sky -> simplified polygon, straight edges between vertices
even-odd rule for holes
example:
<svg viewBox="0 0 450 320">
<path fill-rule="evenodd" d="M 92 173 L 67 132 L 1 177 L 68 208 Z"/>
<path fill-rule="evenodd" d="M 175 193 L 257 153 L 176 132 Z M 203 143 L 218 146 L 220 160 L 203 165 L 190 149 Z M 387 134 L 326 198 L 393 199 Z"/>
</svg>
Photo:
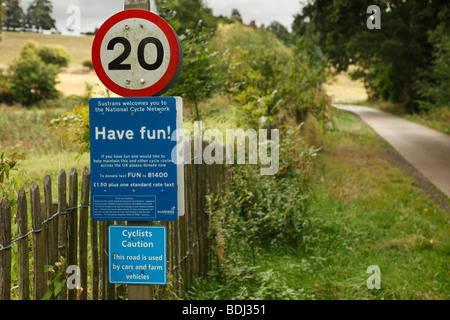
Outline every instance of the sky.
<svg viewBox="0 0 450 320">
<path fill-rule="evenodd" d="M 278 21 L 289 29 L 293 21 L 293 16 L 301 11 L 301 7 L 300 0 L 204 0 L 206 5 L 213 10 L 214 15 L 230 16 L 233 8 L 238 9 L 241 14 L 244 23 L 248 24 L 254 19 L 259 27 L 262 24 L 268 25 L 273 21 Z M 53 16 L 56 21 L 56 25 L 59 31 L 66 33 L 67 31 L 66 25 L 69 19 L 74 16 L 74 11 L 67 12 L 73 4 L 80 9 L 80 26 L 82 32 L 93 31 L 96 27 L 100 27 L 104 21 L 114 14 L 123 10 L 124 4 L 124 0 L 52 0 L 53 6 Z M 32 0 L 21 0 L 22 6 L 26 9 Z M 152 11 L 156 8 L 153 4 Z"/>
</svg>

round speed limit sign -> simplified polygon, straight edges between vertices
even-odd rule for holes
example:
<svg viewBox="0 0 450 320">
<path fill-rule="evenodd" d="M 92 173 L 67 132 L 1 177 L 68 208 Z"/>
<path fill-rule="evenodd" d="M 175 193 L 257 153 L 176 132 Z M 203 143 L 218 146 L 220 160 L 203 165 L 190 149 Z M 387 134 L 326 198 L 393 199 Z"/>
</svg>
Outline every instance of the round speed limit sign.
<svg viewBox="0 0 450 320">
<path fill-rule="evenodd" d="M 167 91 L 176 80 L 181 70 L 182 62 L 182 50 L 180 42 L 175 32 L 167 22 L 154 13 L 144 10 L 135 9 L 122 11 L 108 19 L 98 31 L 93 42 L 92 57 L 94 68 L 100 80 L 109 90 L 123 97 L 142 97 L 157 96 Z"/>
</svg>

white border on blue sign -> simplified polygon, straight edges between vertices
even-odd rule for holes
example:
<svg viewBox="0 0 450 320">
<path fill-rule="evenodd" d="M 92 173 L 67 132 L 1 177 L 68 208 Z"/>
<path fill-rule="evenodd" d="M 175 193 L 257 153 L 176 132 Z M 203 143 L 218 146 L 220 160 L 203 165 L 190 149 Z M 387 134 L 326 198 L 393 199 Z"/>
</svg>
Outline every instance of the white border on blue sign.
<svg viewBox="0 0 450 320">
<path fill-rule="evenodd" d="M 143 226 L 115 225 L 111 225 L 108 229 L 108 274 L 109 272 L 108 279 L 110 284 L 115 284 L 136 285 L 167 285 L 167 228 L 164 226 Z M 120 281 L 112 281 L 111 276 L 112 278 L 112 262 L 111 243 L 111 237 L 110 230 L 114 228 L 119 229 L 126 229 L 124 228 L 133 229 L 164 229 L 164 237 L 163 241 L 164 247 L 164 255 L 163 259 L 164 263 L 164 277 L 165 281 L 160 283 L 159 282 L 141 281 L 137 282 L 129 281 L 124 282 Z"/>
<path fill-rule="evenodd" d="M 182 143 L 178 143 L 184 138 L 181 130 L 176 130 L 177 138 L 176 136 L 177 142 L 177 158 L 178 167 L 177 171 L 178 205 L 178 217 L 185 215 L 185 191 L 184 168 L 184 154 L 181 154 L 180 151 L 184 151 L 184 149 L 180 150 L 179 148 L 182 148 Z M 176 115 L 177 129 L 183 129 L 183 101 L 181 97 L 174 97 L 176 101 Z"/>
</svg>

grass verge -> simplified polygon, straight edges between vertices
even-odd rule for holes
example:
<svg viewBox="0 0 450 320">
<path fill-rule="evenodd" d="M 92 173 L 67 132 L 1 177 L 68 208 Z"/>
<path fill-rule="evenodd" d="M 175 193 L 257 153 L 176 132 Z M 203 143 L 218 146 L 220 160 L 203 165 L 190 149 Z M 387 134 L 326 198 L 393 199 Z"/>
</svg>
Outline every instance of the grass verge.
<svg viewBox="0 0 450 320">
<path fill-rule="evenodd" d="M 450 107 L 444 107 L 431 109 L 426 112 L 410 113 L 406 110 L 404 106 L 400 104 L 393 104 L 389 102 L 354 102 L 348 104 L 352 104 L 366 106 L 382 110 L 394 114 L 403 118 L 432 128 L 443 133 L 450 134 Z"/>
<path fill-rule="evenodd" d="M 303 235 L 301 244 L 281 247 L 258 247 L 253 257 L 246 252 L 237 253 L 229 259 L 234 267 L 230 273 L 221 277 L 215 272 L 210 273 L 208 279 L 200 281 L 192 291 L 192 299 L 240 299 L 244 298 L 281 299 L 341 299 L 370 300 L 375 299 L 394 300 L 448 299 L 450 295 L 449 269 L 450 265 L 449 213 L 443 209 L 421 189 L 417 187 L 414 177 L 397 167 L 388 157 L 383 143 L 378 141 L 373 131 L 355 116 L 338 110 L 331 110 L 333 121 L 337 129 L 325 132 L 319 139 L 323 148 L 316 165 L 316 170 L 311 182 L 311 190 L 309 200 L 309 231 Z M 368 289 L 367 282 L 372 273 L 367 273 L 368 266 L 378 265 L 381 272 L 381 289 Z"/>
</svg>

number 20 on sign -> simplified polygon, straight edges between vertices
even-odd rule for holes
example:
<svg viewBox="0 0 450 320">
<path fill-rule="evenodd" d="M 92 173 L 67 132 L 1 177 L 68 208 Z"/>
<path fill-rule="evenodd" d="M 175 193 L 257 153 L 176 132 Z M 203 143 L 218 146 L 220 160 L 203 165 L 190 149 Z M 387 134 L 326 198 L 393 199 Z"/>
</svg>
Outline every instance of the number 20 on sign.
<svg viewBox="0 0 450 320">
<path fill-rule="evenodd" d="M 101 82 L 110 90 L 123 97 L 147 97 L 160 95 L 169 89 L 172 84 L 176 81 L 181 70 L 182 62 L 182 51 L 180 42 L 176 33 L 168 23 L 156 14 L 143 10 L 136 9 L 122 11 L 108 19 L 98 31 L 93 43 L 92 58 L 94 68 Z"/>
</svg>

